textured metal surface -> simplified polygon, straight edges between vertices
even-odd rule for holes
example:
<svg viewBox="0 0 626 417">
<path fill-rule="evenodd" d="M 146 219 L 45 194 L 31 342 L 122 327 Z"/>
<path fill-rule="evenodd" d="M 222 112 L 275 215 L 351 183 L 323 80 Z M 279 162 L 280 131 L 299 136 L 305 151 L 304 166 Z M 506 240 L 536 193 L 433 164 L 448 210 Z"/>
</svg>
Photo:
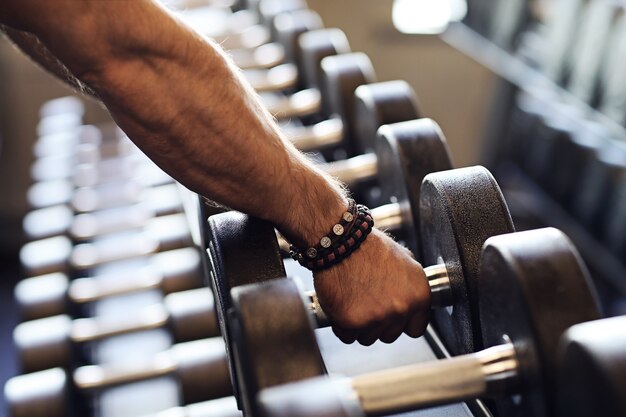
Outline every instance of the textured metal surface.
<svg viewBox="0 0 626 417">
<path fill-rule="evenodd" d="M 445 137 L 437 124 L 430 119 L 420 119 L 384 126 L 379 130 L 376 146 L 379 168 L 379 177 L 382 189 L 382 199 L 384 203 L 395 202 L 400 204 L 403 222 L 403 228 L 397 238 L 405 241 L 418 260 L 422 260 L 421 242 L 419 224 L 420 220 L 420 208 L 419 200 L 422 181 L 427 174 L 452 169 L 452 163 Z"/>
<path fill-rule="evenodd" d="M 472 352 L 481 348 L 480 326 L 478 312 L 478 297 L 475 289 L 479 278 L 479 261 L 483 244 L 489 237 L 514 231 L 513 224 L 507 207 L 498 185 L 488 170 L 482 167 L 471 167 L 430 174 L 425 178 L 421 188 L 420 209 L 424 265 L 445 264 L 448 269 L 454 303 L 451 307 L 433 310 L 431 318 L 445 344 L 453 355 Z"/>
<path fill-rule="evenodd" d="M 407 82 L 400 80 L 396 80 L 359 86 L 354 92 L 356 127 L 355 125 L 356 138 L 354 145 L 355 152 L 360 153 L 373 152 L 376 148 L 376 140 L 378 128 L 382 125 L 422 118 L 422 112 L 419 106 L 415 92 Z"/>
<path fill-rule="evenodd" d="M 586 269 L 575 249 L 562 232 L 550 228 L 494 237 L 486 242 L 480 266 L 480 276 L 478 283 L 480 318 L 484 346 L 500 345 L 508 336 L 515 346 L 518 360 L 520 364 L 519 377 L 523 387 L 520 395 L 513 397 L 507 395 L 495 402 L 500 415 L 512 417 L 519 416 L 539 417 L 553 415 L 554 387 L 558 340 L 565 330 L 574 324 L 599 318 L 600 314 L 596 298 Z"/>
<path fill-rule="evenodd" d="M 557 379 L 557 402 L 561 415 L 570 417 L 603 416 L 626 417 L 626 374 L 626 316 L 622 316 L 576 325 L 569 329 L 562 338 Z"/>
<path fill-rule="evenodd" d="M 237 321 L 237 335 L 233 334 L 234 347 L 237 351 L 240 375 L 239 382 L 245 410 L 251 415 L 259 415 L 254 405 L 256 396 L 259 390 L 276 385 L 293 382 L 323 374 L 325 370 L 321 355 L 311 325 L 309 315 L 304 306 L 302 290 L 292 279 L 278 279 L 260 285 L 240 286 L 232 290 L 234 317 Z"/>
<path fill-rule="evenodd" d="M 257 282 L 261 282 L 286 276 L 274 230 L 270 224 L 261 220 L 252 218 L 237 212 L 227 212 L 211 216 L 208 220 L 207 240 L 209 245 L 207 249 L 211 265 L 210 274 L 215 297 L 216 310 L 222 335 L 225 339 L 233 388 L 238 396 L 235 358 L 231 351 L 231 344 L 232 340 L 228 318 L 228 311 L 232 305 L 230 290 L 237 286 Z"/>
</svg>

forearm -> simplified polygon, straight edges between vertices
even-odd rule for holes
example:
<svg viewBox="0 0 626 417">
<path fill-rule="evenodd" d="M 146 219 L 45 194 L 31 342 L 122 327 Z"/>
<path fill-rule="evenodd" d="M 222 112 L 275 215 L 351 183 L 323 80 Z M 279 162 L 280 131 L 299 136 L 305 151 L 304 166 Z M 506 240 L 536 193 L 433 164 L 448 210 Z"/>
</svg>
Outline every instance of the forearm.
<svg viewBox="0 0 626 417">
<path fill-rule="evenodd" d="M 219 48 L 189 30 L 151 2 L 56 1 L 53 5 L 37 1 L 38 12 L 19 18 L 17 24 L 32 32 L 75 74 L 98 94 L 120 126 L 138 146 L 166 171 L 192 190 L 231 207 L 273 221 L 288 235 L 311 243 L 325 232 L 345 208 L 344 198 L 339 188 L 318 172 L 282 137 L 273 121 L 249 87 Z M 11 13 L 19 14 L 19 4 Z"/>
</svg>

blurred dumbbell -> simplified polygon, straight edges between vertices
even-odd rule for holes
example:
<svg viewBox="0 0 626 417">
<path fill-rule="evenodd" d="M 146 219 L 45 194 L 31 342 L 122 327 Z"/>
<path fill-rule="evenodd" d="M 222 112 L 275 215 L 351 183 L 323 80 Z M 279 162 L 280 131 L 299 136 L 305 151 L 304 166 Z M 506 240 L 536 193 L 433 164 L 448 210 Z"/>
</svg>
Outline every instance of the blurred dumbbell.
<svg viewBox="0 0 626 417">
<path fill-rule="evenodd" d="M 174 214 L 151 219 L 145 224 L 141 232 L 136 231 L 116 233 L 105 236 L 88 243 L 84 243 L 73 246 L 71 240 L 63 235 L 31 242 L 24 245 L 20 252 L 20 260 L 29 275 L 41 275 L 54 272 L 62 272 L 92 269 L 103 264 L 145 256 L 158 252 L 186 247 L 193 245 L 187 219 L 184 214 Z"/>
<path fill-rule="evenodd" d="M 217 325 L 212 291 L 208 288 L 200 288 L 180 292 L 172 293 L 164 297 L 163 302 L 154 304 L 133 312 L 129 318 L 98 316 L 73 320 L 69 315 L 58 315 L 20 323 L 14 330 L 14 340 L 20 359 L 22 370 L 27 373 L 57 367 L 71 368 L 75 363 L 75 354 L 89 349 L 89 344 L 114 336 L 160 328 L 166 328 L 177 343 L 218 336 L 219 330 Z"/>
<path fill-rule="evenodd" d="M 231 392 L 223 342 L 221 338 L 212 338 L 175 345 L 170 349 L 139 363 L 82 366 L 70 373 L 58 368 L 13 377 L 5 384 L 5 396 L 11 417 L 62 417 L 84 415 L 93 407 L 91 397 L 96 393 L 101 394 L 117 386 L 169 376 L 174 377 L 179 385 L 185 403 L 189 404 L 229 396 Z"/>
<path fill-rule="evenodd" d="M 117 271 L 81 277 L 71 280 L 67 274 L 58 272 L 24 279 L 15 286 L 15 299 L 23 318 L 29 320 L 64 314 L 84 316 L 86 305 L 105 298 L 153 289 L 158 289 L 166 294 L 197 288 L 202 284 L 202 274 L 200 264 L 200 256 L 195 248 L 184 248 L 155 254 L 144 258 L 144 265 L 137 265 Z"/>
<path fill-rule="evenodd" d="M 578 254 L 564 234 L 554 229 L 541 229 L 493 237 L 486 241 L 481 257 L 478 285 L 480 296 L 480 319 L 485 349 L 478 352 L 429 363 L 423 363 L 356 376 L 348 380 L 333 381 L 325 377 L 266 390 L 259 395 L 261 416 L 319 415 L 319 408 L 328 416 L 344 416 L 385 415 L 437 406 L 477 398 L 492 398 L 498 415 L 541 416 L 569 416 L 566 412 L 553 404 L 557 388 L 555 381 L 559 337 L 573 324 L 600 318 L 599 309 L 588 274 Z M 580 372 L 578 364 L 572 361 L 567 365 L 573 373 Z M 597 387 L 589 386 L 587 396 L 592 396 Z M 312 392 L 316 393 L 316 407 L 310 401 Z M 624 402 L 618 393 L 613 403 Z"/>
</svg>

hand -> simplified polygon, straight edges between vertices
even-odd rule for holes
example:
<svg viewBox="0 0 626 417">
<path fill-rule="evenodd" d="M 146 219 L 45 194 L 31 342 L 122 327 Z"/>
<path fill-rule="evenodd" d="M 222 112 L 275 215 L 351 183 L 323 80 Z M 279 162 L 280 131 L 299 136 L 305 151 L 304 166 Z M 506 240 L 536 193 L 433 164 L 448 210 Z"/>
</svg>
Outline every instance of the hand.
<svg viewBox="0 0 626 417">
<path fill-rule="evenodd" d="M 387 344 L 395 341 L 403 332 L 412 337 L 418 337 L 423 334 L 428 323 L 430 310 L 430 289 L 424 272 L 420 264 L 415 261 L 410 251 L 395 242 L 383 232 L 374 229 L 358 250 L 345 260 L 334 267 L 315 273 L 315 287 L 321 306 L 333 324 L 333 330 L 337 337 L 345 343 L 352 343 L 356 340 L 363 345 L 369 346 L 379 339 Z"/>
</svg>

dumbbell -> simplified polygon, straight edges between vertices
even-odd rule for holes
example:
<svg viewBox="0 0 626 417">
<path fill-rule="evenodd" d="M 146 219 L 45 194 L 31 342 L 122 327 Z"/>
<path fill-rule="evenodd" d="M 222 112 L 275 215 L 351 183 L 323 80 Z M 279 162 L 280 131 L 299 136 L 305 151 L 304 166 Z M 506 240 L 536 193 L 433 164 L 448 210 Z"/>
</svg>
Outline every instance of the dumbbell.
<svg viewBox="0 0 626 417">
<path fill-rule="evenodd" d="M 26 321 L 55 315 L 68 314 L 80 317 L 86 315 L 85 307 L 104 298 L 153 289 L 158 289 L 166 294 L 197 288 L 202 284 L 202 276 L 199 252 L 194 248 L 185 248 L 158 253 L 144 258 L 144 263 L 114 272 L 105 272 L 94 275 L 81 277 L 71 280 L 68 275 L 59 272 L 23 279 L 15 287 L 14 296 L 22 316 Z"/>
<path fill-rule="evenodd" d="M 210 257 L 213 267 L 212 281 L 217 297 L 217 310 L 223 335 L 227 340 L 227 350 L 236 345 L 229 328 L 228 311 L 232 310 L 231 289 L 237 286 L 282 277 L 285 273 L 271 226 L 231 213 L 212 216 L 209 220 L 209 245 Z M 387 162 L 382 164 L 390 173 L 387 177 L 399 204 L 394 208 L 384 207 L 383 212 L 395 214 L 387 218 L 388 224 L 402 224 L 406 238 L 419 259 L 429 265 L 438 264 L 439 248 L 433 242 L 430 249 L 420 248 L 419 243 L 428 242 L 419 232 L 419 198 L 421 180 L 427 173 L 435 170 L 449 168 L 451 164 L 439 130 L 432 130 L 432 122 L 414 125 L 409 122 L 391 126 L 388 133 L 384 133 L 380 143 L 388 143 Z M 449 181 L 454 184 L 447 193 L 442 190 L 436 191 L 450 200 L 453 196 L 464 203 L 477 200 L 467 196 L 473 189 L 466 188 L 472 185 L 485 194 L 480 202 L 476 202 L 475 219 L 463 212 L 460 207 L 450 211 L 452 226 L 446 232 L 450 235 L 458 229 L 458 246 L 465 247 L 471 253 L 471 247 L 480 246 L 488 236 L 513 231 L 512 223 L 500 192 L 490 174 L 477 168 L 476 181 L 461 178 Z M 454 331 L 463 334 L 463 348 L 470 349 L 474 338 L 468 316 L 471 302 L 464 287 L 461 270 L 471 278 L 476 272 L 478 260 L 466 253 L 449 254 L 449 248 L 444 248 L 447 256 L 452 260 L 461 258 L 451 272 L 453 288 L 457 299 L 459 313 L 458 326 Z M 245 253 L 249 263 L 243 267 L 236 260 L 235 253 Z M 430 256 L 438 255 L 431 260 L 420 256 L 420 252 Z M 446 198 L 441 198 L 438 205 L 446 205 Z M 401 163 L 411 161 L 408 155 L 418 157 L 411 163 Z M 487 211 L 493 218 L 481 218 Z M 435 242 L 439 240 L 436 233 L 431 240 Z M 447 222 L 443 219 L 436 219 L 443 224 Z M 237 353 L 228 353 L 231 358 Z M 402 189 L 408 183 L 408 189 Z M 433 235 L 432 230 L 425 231 Z M 466 293 L 460 296 L 457 292 Z M 461 197 L 467 197 L 465 201 Z"/>
<path fill-rule="evenodd" d="M 10 416 L 15 417 L 66 417 L 74 415 L 84 415 L 89 413 L 91 398 L 119 386 L 164 377 L 173 377 L 178 382 L 184 403 L 189 404 L 224 397 L 231 395 L 231 388 L 228 382 L 228 373 L 223 341 L 220 337 L 177 344 L 170 349 L 139 363 L 96 365 L 82 366 L 70 373 L 60 368 L 56 368 L 13 377 L 5 384 L 5 396 L 7 400 Z"/>
<path fill-rule="evenodd" d="M 336 382 L 322 378 L 265 390 L 259 396 L 261 415 L 274 417 L 290 415 L 318 415 L 322 409 L 325 416 L 376 416 L 426 408 L 476 398 L 493 398 L 498 415 L 521 416 L 567 416 L 555 404 L 557 355 L 559 338 L 571 325 L 600 318 L 600 312 L 589 275 L 574 247 L 564 234 L 555 229 L 541 229 L 493 237 L 487 240 L 482 251 L 478 281 L 481 325 L 485 350 L 431 363 L 418 364 L 366 374 Z M 310 397 L 313 388 L 318 407 L 311 407 Z M 576 372 L 578 363 L 570 363 L 571 370 Z"/>
<path fill-rule="evenodd" d="M 557 390 L 555 403 L 562 416 L 577 417 L 600 415 L 622 417 L 626 416 L 626 402 L 623 394 L 626 390 L 626 315 L 574 325 L 561 337 L 559 359 L 557 365 L 556 382 Z"/>
<path fill-rule="evenodd" d="M 115 233 L 95 240 L 89 243 L 82 243 L 74 246 L 69 238 L 62 236 L 58 236 L 31 242 L 24 245 L 20 252 L 20 259 L 23 266 L 30 275 L 40 275 L 57 272 L 77 271 L 91 269 L 103 264 L 146 256 L 158 252 L 187 247 L 193 245 L 186 216 L 182 214 L 175 214 L 152 219 L 144 225 L 142 232 Z"/>
<path fill-rule="evenodd" d="M 422 245 L 425 265 L 431 265 L 425 270 L 431 288 L 434 323 L 453 352 L 470 352 L 479 348 L 480 328 L 476 321 L 479 300 L 476 291 L 480 250 L 485 240 L 492 236 L 513 231 L 512 223 L 499 188 L 487 170 L 481 167 L 435 172 L 424 177 L 419 201 L 420 217 L 404 225 L 406 234 L 413 233 Z M 310 328 L 310 317 L 295 314 L 301 307 L 304 296 L 300 291 L 283 291 L 281 286 L 275 293 L 270 285 L 257 291 L 254 285 L 231 287 L 232 307 L 228 312 L 231 342 L 226 346 L 236 352 L 228 354 L 235 356 L 241 392 L 245 400 L 253 399 L 260 388 L 281 382 L 293 381 L 311 376 L 312 364 L 319 363 L 320 353 L 316 348 Z M 310 304 L 319 326 L 328 325 L 314 295 L 308 294 L 313 299 Z M 279 357 L 285 358 L 293 354 L 298 359 L 299 367 L 282 366 L 284 361 L 276 362 Z M 273 353 L 261 355 L 256 352 L 267 352 L 271 343 Z M 248 282 L 262 282 L 257 277 L 250 277 Z M 421 235 L 417 229 L 421 222 Z"/>
<path fill-rule="evenodd" d="M 159 328 L 167 328 L 176 342 L 183 342 L 218 336 L 219 332 L 215 314 L 212 290 L 206 287 L 168 294 L 163 301 L 134 311 L 132 316 L 127 318 L 98 316 L 72 320 L 69 315 L 59 315 L 23 322 L 14 329 L 13 337 L 20 359 L 22 370 L 27 373 L 56 367 L 70 368 L 75 362 L 77 352 L 80 357 L 88 356 L 89 345 L 110 337 Z"/>
</svg>

